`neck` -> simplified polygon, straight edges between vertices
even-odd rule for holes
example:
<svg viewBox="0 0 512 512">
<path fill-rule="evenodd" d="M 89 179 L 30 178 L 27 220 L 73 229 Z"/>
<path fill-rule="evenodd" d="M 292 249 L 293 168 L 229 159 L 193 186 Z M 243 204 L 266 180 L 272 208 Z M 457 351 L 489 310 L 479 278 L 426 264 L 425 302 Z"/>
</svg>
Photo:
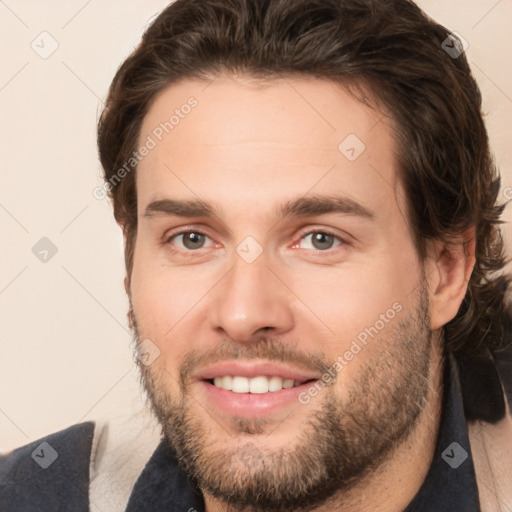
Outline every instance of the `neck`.
<svg viewBox="0 0 512 512">
<path fill-rule="evenodd" d="M 430 468 L 436 447 L 442 408 L 444 359 L 443 360 L 440 336 L 433 344 L 433 349 L 429 379 L 429 389 L 425 405 L 419 417 L 415 428 L 404 442 L 398 446 L 386 460 L 355 486 L 333 497 L 323 505 L 311 510 L 311 512 L 375 512 L 394 512 L 405 509 L 420 489 Z M 236 509 L 205 494 L 205 512 L 234 512 Z"/>
</svg>

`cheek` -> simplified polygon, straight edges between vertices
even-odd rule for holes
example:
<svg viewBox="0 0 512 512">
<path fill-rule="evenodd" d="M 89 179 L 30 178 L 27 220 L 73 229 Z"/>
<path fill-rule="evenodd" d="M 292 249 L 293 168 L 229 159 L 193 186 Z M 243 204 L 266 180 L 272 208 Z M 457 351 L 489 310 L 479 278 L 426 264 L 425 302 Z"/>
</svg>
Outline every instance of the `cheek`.
<svg viewBox="0 0 512 512">
<path fill-rule="evenodd" d="M 378 330 L 388 331 L 388 325 L 394 325 L 404 315 L 404 311 L 414 308 L 419 283 L 420 273 L 414 250 L 403 249 L 402 254 L 383 253 L 374 254 L 354 264 L 335 267 L 320 268 L 313 272 L 298 272 L 289 276 L 288 280 L 295 283 L 294 291 L 304 305 L 304 318 L 309 318 L 306 324 L 313 328 L 321 327 L 327 330 L 327 338 L 332 340 L 332 349 L 338 352 L 346 349 L 355 338 L 366 329 L 376 325 Z"/>
<path fill-rule="evenodd" d="M 144 237 L 139 234 L 134 253 L 134 258 L 131 282 L 131 299 L 141 338 L 149 338 L 161 347 L 161 341 L 166 332 L 172 327 L 173 323 L 172 313 L 176 302 L 175 291 L 163 281 L 154 257 L 146 247 Z"/>
<path fill-rule="evenodd" d="M 174 328 L 187 314 L 199 300 L 201 296 L 198 283 L 194 284 L 186 280 L 173 278 L 170 272 L 160 271 L 147 267 L 138 271 L 134 267 L 134 272 L 132 284 L 132 300 L 140 331 L 147 333 L 151 332 L 158 340 L 170 335 Z"/>
<path fill-rule="evenodd" d="M 193 340 L 206 337 L 207 333 L 198 331 L 206 327 L 205 314 L 202 308 L 205 296 L 214 283 L 210 285 L 206 274 L 199 278 L 197 270 L 191 268 L 176 270 L 158 261 L 154 254 L 145 254 L 141 250 L 135 257 L 132 278 L 132 302 L 141 338 L 149 338 L 158 346 L 163 357 L 159 359 L 154 371 L 162 373 L 161 364 L 174 375 L 177 371 L 177 365 L 194 344 Z"/>
<path fill-rule="evenodd" d="M 184 306 L 183 293 L 179 293 L 175 286 L 171 286 L 163 277 L 147 268 L 139 269 L 134 268 L 132 295 L 132 301 L 141 340 L 148 339 L 158 347 L 159 355 L 147 370 L 158 380 L 161 389 L 176 390 L 179 382 L 179 369 L 178 364 L 188 349 L 181 331 L 183 327 L 183 318 L 186 313 Z"/>
</svg>

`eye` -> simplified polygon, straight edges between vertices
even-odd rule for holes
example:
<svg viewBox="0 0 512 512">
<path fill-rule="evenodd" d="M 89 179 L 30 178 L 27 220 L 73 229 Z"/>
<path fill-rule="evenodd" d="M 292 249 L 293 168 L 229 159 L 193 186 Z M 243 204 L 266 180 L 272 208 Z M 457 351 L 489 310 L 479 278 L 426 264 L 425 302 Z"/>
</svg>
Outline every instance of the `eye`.
<svg viewBox="0 0 512 512">
<path fill-rule="evenodd" d="M 341 245 L 344 241 L 339 237 L 330 233 L 322 231 L 314 231 L 302 236 L 298 246 L 303 249 L 311 249 L 321 251 L 325 251 L 331 249 L 336 246 Z M 306 246 L 302 245 L 304 241 Z"/>
<path fill-rule="evenodd" d="M 167 243 L 171 243 L 177 245 L 179 249 L 183 249 L 187 251 L 191 251 L 203 248 L 205 246 L 206 240 L 210 238 L 203 233 L 196 231 L 188 231 L 175 234 L 168 238 Z"/>
</svg>

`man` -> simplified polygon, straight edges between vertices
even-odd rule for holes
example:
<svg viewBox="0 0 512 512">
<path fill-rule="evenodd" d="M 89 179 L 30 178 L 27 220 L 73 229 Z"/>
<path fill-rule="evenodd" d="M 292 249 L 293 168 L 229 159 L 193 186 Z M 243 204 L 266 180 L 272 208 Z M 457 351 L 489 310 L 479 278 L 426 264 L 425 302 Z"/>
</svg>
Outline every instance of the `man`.
<svg viewBox="0 0 512 512">
<path fill-rule="evenodd" d="M 459 40 L 427 17 L 410 1 L 330 0 L 176 0 L 152 23 L 139 46 L 117 71 L 98 127 L 99 152 L 116 219 L 124 231 L 130 325 L 134 333 L 142 382 L 162 434 L 153 452 L 136 439 L 121 452 L 110 449 L 108 435 L 88 422 L 13 452 L 1 465 L 2 510 L 77 510 L 336 511 L 512 511 L 512 421 L 505 394 L 510 392 L 510 311 L 504 300 L 510 277 L 498 273 L 505 265 L 500 231 L 499 176 L 493 164 L 480 108 L 480 93 L 470 71 Z M 51 449 L 59 453 L 59 460 L 42 472 L 31 460 Z M 101 459 L 109 456 L 120 461 L 107 471 Z"/>
</svg>

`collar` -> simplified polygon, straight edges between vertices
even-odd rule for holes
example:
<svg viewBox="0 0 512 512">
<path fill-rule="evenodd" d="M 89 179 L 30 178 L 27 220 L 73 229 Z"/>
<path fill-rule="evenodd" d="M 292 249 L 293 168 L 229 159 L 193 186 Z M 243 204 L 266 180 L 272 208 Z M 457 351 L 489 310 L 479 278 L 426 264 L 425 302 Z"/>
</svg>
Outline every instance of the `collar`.
<svg viewBox="0 0 512 512">
<path fill-rule="evenodd" d="M 424 482 L 422 486 L 404 512 L 451 512 L 455 510 L 459 512 L 480 512 L 478 492 L 465 415 L 457 359 L 451 354 L 447 354 L 445 358 L 443 403 L 442 408 L 440 425 L 434 457 Z"/>
<path fill-rule="evenodd" d="M 445 359 L 443 404 L 439 432 L 434 457 L 424 483 L 404 512 L 454 512 L 480 512 L 477 486 L 466 421 L 464 414 L 462 394 L 457 362 L 450 353 Z M 176 454 L 166 441 L 162 440 L 143 470 L 134 487 L 125 512 L 148 512 L 156 510 L 181 510 L 191 512 L 204 512 L 204 502 L 201 492 L 193 484 L 178 464 Z"/>
<path fill-rule="evenodd" d="M 176 453 L 166 441 L 162 440 L 143 470 L 134 487 L 127 506 L 125 512 L 153 512 L 157 510 L 181 511 L 186 512 L 204 512 L 204 501 L 201 493 L 191 482 L 178 463 Z"/>
</svg>

